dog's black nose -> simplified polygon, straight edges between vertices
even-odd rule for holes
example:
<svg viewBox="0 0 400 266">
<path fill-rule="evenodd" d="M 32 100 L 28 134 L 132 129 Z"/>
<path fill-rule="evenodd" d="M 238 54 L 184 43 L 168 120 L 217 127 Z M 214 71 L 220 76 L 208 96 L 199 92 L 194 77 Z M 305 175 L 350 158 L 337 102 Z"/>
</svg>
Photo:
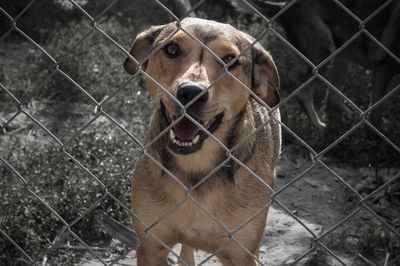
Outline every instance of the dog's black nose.
<svg viewBox="0 0 400 266">
<path fill-rule="evenodd" d="M 183 104 L 181 105 L 185 105 L 195 97 L 206 89 L 203 87 L 193 83 L 185 83 L 181 85 L 180 85 L 177 90 L 177 99 Z M 200 107 L 206 103 L 208 99 L 209 95 L 207 90 L 203 95 L 196 100 L 189 108 L 192 109 L 196 109 Z"/>
</svg>

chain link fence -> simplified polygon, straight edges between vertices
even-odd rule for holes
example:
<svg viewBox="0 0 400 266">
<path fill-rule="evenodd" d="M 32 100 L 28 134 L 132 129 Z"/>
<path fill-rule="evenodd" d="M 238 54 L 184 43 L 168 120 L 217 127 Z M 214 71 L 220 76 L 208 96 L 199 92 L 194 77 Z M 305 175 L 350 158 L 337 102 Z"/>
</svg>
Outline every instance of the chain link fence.
<svg viewBox="0 0 400 266">
<path fill-rule="evenodd" d="M 0 83 L 0 91 L 10 106 L 11 111 L 1 110 L 6 116 L 1 118 L 2 142 L 10 139 L 4 138 L 17 133 L 13 123 L 23 127 L 23 122 L 40 129 L 54 147 L 52 155 L 43 165 L 42 169 L 33 169 L 29 174 L 20 170 L 18 164 L 23 162 L 10 159 L 9 153 L 24 146 L 11 146 L 4 143 L 0 146 L 3 150 L 0 156 L 3 182 L 11 184 L 7 189 L 13 190 L 12 186 L 17 181 L 23 193 L 9 201 L 2 202 L 0 213 L 0 235 L 7 244 L 6 248 L 12 248 L 18 251 L 19 257 L 12 258 L 16 264 L 39 264 L 46 265 L 47 255 L 58 248 L 65 248 L 65 241 L 72 241 L 77 243 L 93 256 L 98 263 L 106 265 L 116 265 L 133 250 L 131 246 L 110 261 L 101 256 L 98 249 L 88 244 L 74 228 L 106 201 L 111 201 L 134 219 L 141 220 L 131 209 L 128 203 L 112 190 L 123 180 L 130 182 L 132 170 L 137 161 L 147 157 L 164 171 L 184 189 L 187 197 L 174 208 L 163 214 L 155 224 L 142 224 L 146 228 L 147 236 L 130 246 L 138 245 L 148 237 L 156 239 L 181 263 L 186 264 L 174 250 L 153 234 L 151 228 L 161 222 L 187 201 L 191 201 L 209 215 L 212 219 L 226 230 L 230 240 L 213 253 L 206 256 L 198 265 L 206 265 L 231 242 L 235 243 L 256 260 L 259 265 L 267 265 L 263 259 L 256 257 L 235 238 L 235 234 L 254 219 L 264 210 L 270 206 L 276 206 L 288 215 L 306 231 L 310 240 L 310 247 L 291 261 L 291 265 L 299 264 L 317 250 L 331 257 L 337 265 L 349 265 L 335 251 L 324 243 L 337 229 L 356 217 L 359 212 L 366 211 L 376 219 L 380 229 L 390 232 L 394 242 L 400 241 L 399 228 L 393 225 L 398 218 L 391 220 L 377 213 L 370 204 L 376 195 L 387 189 L 400 180 L 399 170 L 365 195 L 361 193 L 334 168 L 323 157 L 361 127 L 365 126 L 400 155 L 400 149 L 395 140 L 387 136 L 370 120 L 369 115 L 385 103 L 399 91 L 400 85 L 396 86 L 385 95 L 367 108 L 360 107 L 324 76 L 323 71 L 335 58 L 362 35 L 376 43 L 391 59 L 400 64 L 400 60 L 395 53 L 383 44 L 379 38 L 368 31 L 366 24 L 388 7 L 398 5 L 396 1 L 387 0 L 366 18 L 360 18 L 339 0 L 329 0 L 352 18 L 358 25 L 358 31 L 349 39 L 338 47 L 320 63 L 316 64 L 285 38 L 280 31 L 276 29 L 276 22 L 297 3 L 305 0 L 290 1 L 279 7 L 279 11 L 269 18 L 264 15 L 263 9 L 246 0 L 241 1 L 240 5 L 262 22 L 264 26 L 255 38 L 257 42 L 269 34 L 276 38 L 303 60 L 312 73 L 311 77 L 286 97 L 273 109 L 264 104 L 271 114 L 278 108 L 283 108 L 295 97 L 302 94 L 313 81 L 318 80 L 345 100 L 358 117 L 358 121 L 320 151 L 315 150 L 306 139 L 302 138 L 284 123 L 273 117 L 264 123 L 262 127 L 273 121 L 280 124 L 285 135 L 295 139 L 311 156 L 312 164 L 283 186 L 274 189 L 270 187 L 241 161 L 235 157 L 233 152 L 238 147 L 227 147 L 197 121 L 186 113 L 186 109 L 202 95 L 197 96 L 184 106 L 161 86 L 157 87 L 168 94 L 175 103 L 182 108 L 182 115 L 159 135 L 144 145 L 142 136 L 147 126 L 143 121 L 135 121 L 142 130 L 132 131 L 121 120 L 115 112 L 107 110 L 108 106 L 113 104 L 113 100 L 126 91 L 142 75 L 157 84 L 156 80 L 141 69 L 140 64 L 129 52 L 129 47 L 121 45 L 114 33 L 110 34 L 101 27 L 102 18 L 118 1 L 111 1 L 94 15 L 85 9 L 85 1 L 74 1 L 62 2 L 81 14 L 92 29 L 80 38 L 73 40 L 67 50 L 71 52 L 94 34 L 98 35 L 123 57 L 128 57 L 140 67 L 137 73 L 122 82 L 115 89 L 111 89 L 101 100 L 94 96 L 95 91 L 91 91 L 84 87 L 63 69 L 63 62 L 68 61 L 69 53 L 57 57 L 52 53 L 53 48 L 45 47 L 30 36 L 19 25 L 19 21 L 40 1 L 32 0 L 16 15 L 11 15 L 10 11 L 0 5 L 0 14 L 7 19 L 10 28 L 0 36 L 0 43 L 5 42 L 12 34 L 16 34 L 46 57 L 45 63 L 52 69 L 27 95 L 32 95 L 43 88 L 48 81 L 56 76 L 61 77 L 73 86 L 95 110 L 79 110 L 92 113 L 85 122 L 80 121 L 74 133 L 64 138 L 59 137 L 45 122 L 32 111 L 32 103 L 24 100 L 11 89 L 7 82 Z M 192 196 L 191 192 L 231 160 L 245 169 L 272 193 L 271 202 L 234 230 L 230 230 Z M 188 188 L 162 164 L 145 151 L 165 134 L 184 117 L 194 123 L 225 150 L 226 159 L 193 187 Z M 317 166 L 324 169 L 354 197 L 352 211 L 332 226 L 322 232 L 316 232 L 277 197 L 300 180 Z M 135 145 L 136 158 L 128 158 L 126 163 L 105 182 L 104 176 L 108 174 L 91 170 L 86 160 L 81 160 L 77 152 L 86 147 L 77 145 L 89 129 L 100 127 L 102 122 L 113 126 L 125 139 L 124 146 Z M 85 209 L 77 214 L 73 219 L 66 219 L 59 207 L 55 207 L 36 184 L 53 171 L 63 171 L 59 168 L 65 159 L 74 166 L 79 174 L 88 177 L 89 182 L 82 184 L 74 183 L 68 185 L 80 185 L 86 194 L 91 194 L 93 187 L 96 195 L 92 202 L 85 202 Z M 44 211 L 43 217 L 34 219 L 37 223 L 50 217 L 56 221 L 58 233 L 54 239 L 48 239 L 48 243 L 40 247 L 40 252 L 32 254 L 25 247 L 30 238 L 21 239 L 16 231 L 10 230 L 9 223 L 15 221 L 8 214 L 14 209 L 22 204 L 21 197 L 33 198 L 36 207 Z M 224 65 L 224 72 L 207 90 L 225 76 L 229 76 L 241 85 L 251 96 L 261 101 L 254 93 L 229 71 L 229 67 L 240 55 L 235 58 L 232 63 L 226 64 L 211 50 L 178 23 L 188 14 L 193 15 L 206 1 L 197 1 L 191 8 L 185 1 L 175 1 L 184 5 L 186 14 L 175 15 L 166 2 L 154 1 L 158 9 L 177 23 L 177 30 L 185 33 L 198 43 Z M 387 255 L 383 265 L 400 265 L 400 253 Z M 238 145 L 245 145 L 254 132 Z M 364 264 L 377 265 L 365 258 Z M 129 196 L 129 187 L 124 187 L 124 193 Z M 158 47 L 148 57 L 163 47 Z M 114 149 L 107 146 L 98 149 Z M 57 198 L 53 198 L 52 202 L 57 202 Z M 262 5 L 262 1 L 254 1 Z M 65 183 L 59 188 L 64 189 Z M 15 220 L 17 229 L 19 223 Z M 253 46 L 254 42 L 247 49 Z"/>
</svg>

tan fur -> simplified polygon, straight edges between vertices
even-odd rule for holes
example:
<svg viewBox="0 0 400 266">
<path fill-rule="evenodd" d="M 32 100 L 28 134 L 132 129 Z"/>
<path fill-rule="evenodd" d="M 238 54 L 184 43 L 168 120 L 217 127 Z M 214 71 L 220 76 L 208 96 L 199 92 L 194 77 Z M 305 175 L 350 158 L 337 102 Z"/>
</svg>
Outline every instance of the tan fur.
<svg viewBox="0 0 400 266">
<path fill-rule="evenodd" d="M 175 176 L 176 180 L 163 170 L 147 155 L 136 165 L 132 187 L 132 209 L 141 221 L 133 218 L 133 225 L 140 239 L 144 240 L 137 250 L 138 266 L 165 265 L 168 251 L 154 236 L 171 248 L 178 243 L 183 243 L 181 257 L 189 265 L 194 265 L 193 248 L 213 253 L 223 245 L 227 246 L 216 254 L 224 265 L 257 265 L 255 260 L 234 242 L 230 240 L 230 234 L 224 227 L 231 231 L 236 229 L 269 203 L 271 192 L 263 183 L 273 187 L 275 174 L 274 168 L 280 152 L 280 125 L 273 119 L 238 147 L 235 146 L 249 136 L 273 115 L 276 120 L 280 119 L 278 109 L 271 113 L 250 97 L 249 93 L 230 76 L 226 75 L 209 89 L 209 100 L 198 114 L 199 119 L 206 121 L 223 112 L 223 121 L 212 135 L 229 149 L 234 148 L 231 155 L 238 159 L 249 169 L 261 179 L 259 180 L 240 164 L 231 159 L 199 186 L 195 185 L 228 158 L 225 150 L 211 137 L 206 138 L 200 150 L 188 155 L 176 154 L 167 148 L 168 137 L 166 133 L 145 151 Z M 143 70 L 175 97 L 179 85 L 187 81 L 196 82 L 207 88 L 223 73 L 223 67 L 214 56 L 181 30 L 165 42 L 176 29 L 175 23 L 153 28 L 139 35 L 134 44 L 131 53 L 142 65 Z M 239 59 L 240 64 L 229 71 L 271 107 L 275 106 L 279 100 L 278 90 L 279 80 L 275 66 L 270 56 L 260 45 L 248 50 Z M 229 54 L 237 55 L 249 45 L 252 39 L 229 25 L 205 20 L 188 18 L 181 21 L 181 26 L 201 41 L 218 56 L 222 58 Z M 154 113 L 146 140 L 146 145 L 169 125 L 160 110 L 162 101 L 168 113 L 179 115 L 181 110 L 174 100 L 151 80 L 147 78 L 147 85 L 156 109 Z M 265 225 L 268 208 L 265 209 L 232 236 L 257 257 L 259 244 Z M 144 59 L 156 47 L 166 45 L 172 41 L 180 45 L 180 55 L 172 60 L 166 56 L 163 49 L 158 50 L 148 61 Z M 138 66 L 128 58 L 124 65 L 126 70 L 133 75 L 138 70 Z M 197 187 L 189 193 L 191 199 L 177 180 L 187 188 Z M 149 236 L 142 222 L 151 227 Z M 217 218 L 216 222 L 207 212 Z"/>
</svg>

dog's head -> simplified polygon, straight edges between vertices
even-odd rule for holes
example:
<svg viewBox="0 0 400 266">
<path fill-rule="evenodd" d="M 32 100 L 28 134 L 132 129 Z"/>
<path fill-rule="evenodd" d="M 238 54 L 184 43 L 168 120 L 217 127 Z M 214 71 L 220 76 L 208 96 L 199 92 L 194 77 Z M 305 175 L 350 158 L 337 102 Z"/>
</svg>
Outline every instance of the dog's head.
<svg viewBox="0 0 400 266">
<path fill-rule="evenodd" d="M 168 125 L 180 118 L 182 111 L 177 102 L 187 107 L 186 113 L 222 141 L 224 136 L 229 132 L 223 124 L 233 126 L 233 122 L 248 104 L 250 93 L 243 87 L 246 86 L 271 107 L 275 106 L 279 101 L 278 89 L 279 85 L 279 80 L 276 68 L 269 53 L 262 48 L 259 43 L 246 50 L 255 39 L 229 25 L 207 20 L 192 18 L 187 18 L 180 22 L 180 30 L 175 23 L 159 26 L 154 26 L 138 35 L 132 47 L 131 54 L 141 65 L 142 70 L 154 80 L 147 79 L 148 90 L 156 107 L 163 115 L 165 120 Z M 203 148 L 205 140 L 209 139 L 208 135 L 187 117 L 183 117 L 170 131 L 168 148 L 175 154 L 186 155 L 195 153 Z M 126 71 L 134 75 L 140 67 L 127 57 L 124 66 Z M 227 64 L 227 70 L 241 82 L 239 82 L 227 73 L 223 76 Z M 204 48 L 198 41 L 202 42 L 208 49 Z M 168 93 L 159 88 L 160 84 Z M 209 51 L 210 49 L 220 60 Z M 185 31 L 190 32 L 190 37 Z M 232 62 L 240 54 L 239 58 Z"/>
</svg>

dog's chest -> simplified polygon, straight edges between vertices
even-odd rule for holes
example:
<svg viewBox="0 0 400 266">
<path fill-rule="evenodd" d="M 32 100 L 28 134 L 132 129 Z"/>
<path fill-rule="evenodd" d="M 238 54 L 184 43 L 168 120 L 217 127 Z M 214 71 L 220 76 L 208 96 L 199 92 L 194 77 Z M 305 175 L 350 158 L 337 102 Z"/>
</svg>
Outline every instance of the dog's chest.
<svg viewBox="0 0 400 266">
<path fill-rule="evenodd" d="M 231 225 L 228 218 L 229 216 L 228 210 L 230 207 L 225 203 L 221 202 L 222 199 L 217 195 L 208 195 L 209 198 L 200 200 L 196 203 L 190 199 L 181 206 L 174 217 L 174 225 L 178 227 L 176 228 L 180 233 L 180 241 L 195 247 L 200 247 L 205 250 L 205 244 L 211 250 L 216 243 L 218 239 L 222 240 L 228 237 L 229 234 L 226 228 L 231 228 L 235 225 Z M 217 200 L 215 197 L 219 199 L 219 204 L 216 204 Z"/>
</svg>

